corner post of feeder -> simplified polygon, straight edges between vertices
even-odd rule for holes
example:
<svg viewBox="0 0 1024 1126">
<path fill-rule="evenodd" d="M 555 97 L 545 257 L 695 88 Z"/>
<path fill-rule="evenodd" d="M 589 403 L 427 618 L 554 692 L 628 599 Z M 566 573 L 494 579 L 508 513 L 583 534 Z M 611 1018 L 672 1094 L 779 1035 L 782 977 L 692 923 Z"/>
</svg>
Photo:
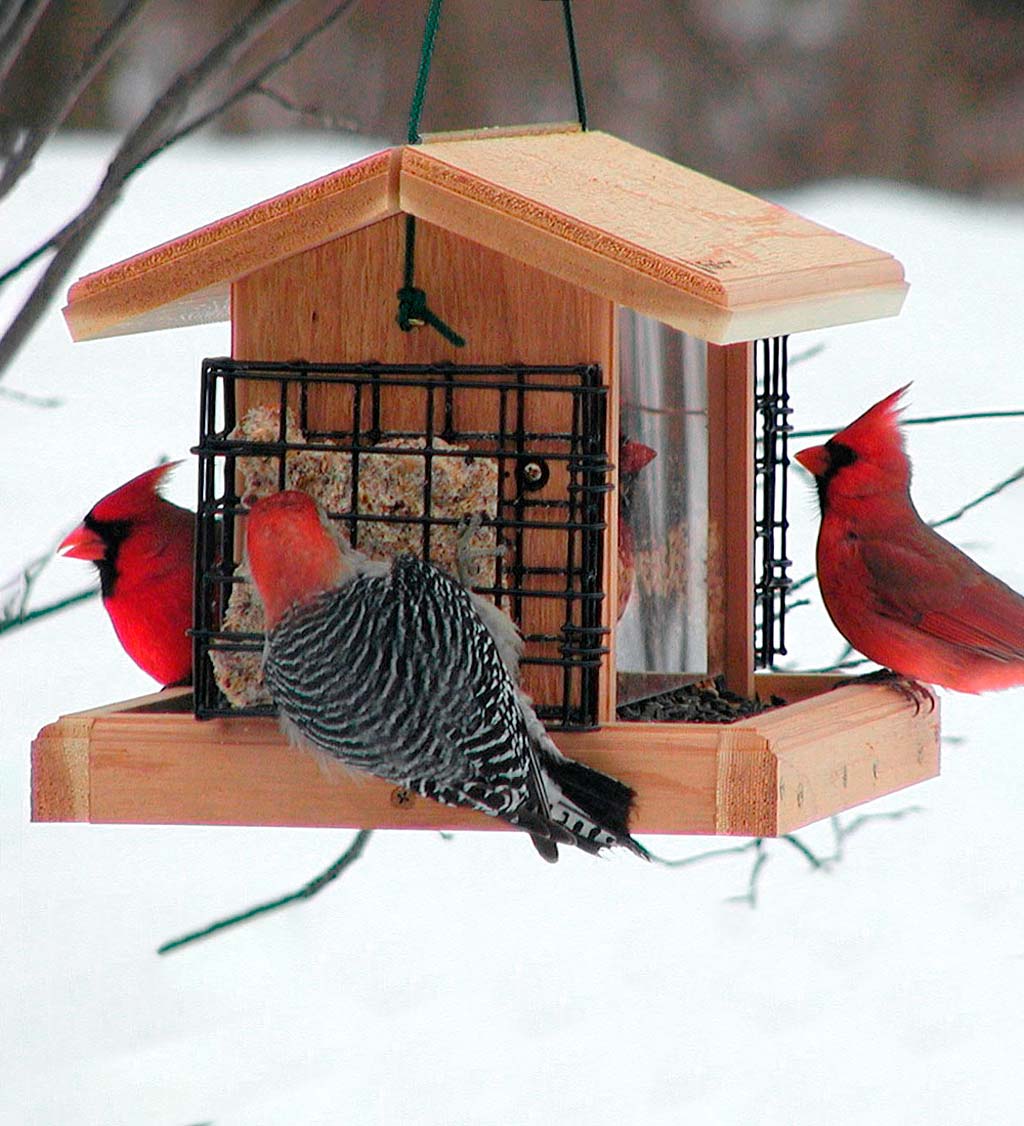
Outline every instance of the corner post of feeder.
<svg viewBox="0 0 1024 1126">
<path fill-rule="evenodd" d="M 767 739 L 756 730 L 734 726 L 725 728 L 720 734 L 717 754 L 715 816 L 715 832 L 722 835 L 773 836 L 778 832 L 779 763 Z"/>
<path fill-rule="evenodd" d="M 618 513 L 619 499 L 618 486 L 620 417 L 619 305 L 607 302 L 607 343 L 603 350 L 607 393 L 606 432 L 606 452 L 614 467 L 610 479 L 616 485 L 605 494 L 605 520 L 607 528 L 604 538 L 605 548 L 602 570 L 602 589 L 606 592 L 600 620 L 607 631 L 605 643 L 608 651 L 603 657 L 599 683 L 597 722 L 602 725 L 615 721 L 617 704 L 616 649 L 615 645 L 618 603 Z"/>
<path fill-rule="evenodd" d="M 754 351 L 750 341 L 722 346 L 709 344 L 707 360 L 709 467 L 708 622 L 708 671 L 724 673 L 727 687 L 743 696 L 754 695 L 753 513 L 755 473 L 754 466 Z"/>
<path fill-rule="evenodd" d="M 90 740 L 93 718 L 86 716 L 67 716 L 43 728 L 32 743 L 31 752 L 32 803 L 30 819 L 34 822 L 88 822 L 90 818 Z"/>
</svg>

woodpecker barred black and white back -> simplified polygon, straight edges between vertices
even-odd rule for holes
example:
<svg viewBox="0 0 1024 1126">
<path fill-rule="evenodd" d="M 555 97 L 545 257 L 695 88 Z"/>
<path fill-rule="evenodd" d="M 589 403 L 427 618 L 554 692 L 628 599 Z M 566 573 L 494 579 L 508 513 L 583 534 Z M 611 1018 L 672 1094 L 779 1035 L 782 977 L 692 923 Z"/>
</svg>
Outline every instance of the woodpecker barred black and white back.
<svg viewBox="0 0 1024 1126">
<path fill-rule="evenodd" d="M 591 853 L 618 843 L 644 856 L 645 852 L 628 834 L 628 818 L 634 795 L 629 786 L 560 755 L 513 678 L 497 642 L 463 586 L 436 568 L 411 556 L 400 556 L 385 570 L 375 563 L 338 586 L 288 610 L 268 635 L 263 677 L 288 731 L 321 752 L 445 804 L 468 807 L 505 819 L 529 832 L 544 858 L 557 860 L 557 843 L 574 844 Z"/>
</svg>

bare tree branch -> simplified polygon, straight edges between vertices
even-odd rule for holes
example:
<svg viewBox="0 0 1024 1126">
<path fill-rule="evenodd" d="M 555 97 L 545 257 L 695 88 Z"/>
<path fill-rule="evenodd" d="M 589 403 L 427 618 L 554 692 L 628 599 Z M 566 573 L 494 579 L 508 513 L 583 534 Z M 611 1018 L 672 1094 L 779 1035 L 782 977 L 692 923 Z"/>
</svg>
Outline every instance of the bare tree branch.
<svg viewBox="0 0 1024 1126">
<path fill-rule="evenodd" d="M 239 101 L 252 94 L 265 92 L 262 85 L 267 77 L 300 53 L 305 47 L 351 8 L 355 0 L 342 0 L 322 18 L 318 24 L 288 45 L 250 76 L 240 82 L 225 96 L 208 110 L 194 118 L 166 140 L 148 159 L 207 124 Z"/>
<path fill-rule="evenodd" d="M 930 524 L 932 528 L 940 527 L 951 523 L 959 519 L 968 512 L 985 501 L 995 496 L 1011 485 L 1024 478 L 1024 465 L 982 494 L 964 505 L 949 515 Z"/>
<path fill-rule="evenodd" d="M 43 115 L 20 135 L 15 151 L 9 154 L 0 176 L 0 200 L 9 193 L 24 173 L 30 168 L 37 153 L 49 136 L 64 122 L 82 94 L 106 63 L 149 0 L 125 0 L 121 8 L 89 49 L 77 70 L 67 81 L 59 96 L 52 98 Z"/>
<path fill-rule="evenodd" d="M 358 123 L 351 119 L 337 117 L 323 111 L 320 107 L 311 105 L 300 106 L 279 92 L 268 86 L 261 84 L 254 87 L 252 92 L 261 95 L 289 112 L 312 119 L 324 128 L 341 132 L 352 133 L 358 132 Z"/>
<path fill-rule="evenodd" d="M 930 425 L 958 421 L 1013 418 L 1024 417 L 1024 410 L 1018 409 L 973 412 L 935 416 L 926 416 L 900 419 L 900 426 Z M 820 429 L 791 431 L 787 437 L 793 439 L 801 439 L 832 436 L 842 430 L 842 425 Z"/>
<path fill-rule="evenodd" d="M 37 408 L 48 409 L 57 407 L 62 405 L 64 400 L 51 396 L 38 396 L 22 391 L 0 386 L 0 398 Z"/>
<path fill-rule="evenodd" d="M 0 285 L 51 249 L 56 252 L 0 340 L 0 376 L 18 351 L 56 293 L 75 260 L 122 191 L 127 181 L 155 156 L 177 140 L 206 123 L 233 102 L 251 92 L 268 73 L 286 62 L 349 8 L 354 0 L 343 0 L 311 31 L 297 37 L 260 70 L 259 80 L 247 79 L 214 108 L 181 125 L 191 101 L 204 86 L 230 69 L 265 31 L 301 0 L 260 0 L 246 17 L 241 18 L 194 66 L 178 74 L 142 119 L 124 138 L 94 196 L 71 221 L 0 277 Z"/>
<path fill-rule="evenodd" d="M 795 849 L 806 859 L 813 870 L 826 870 L 843 860 L 847 838 L 870 822 L 881 820 L 899 820 L 913 813 L 924 812 L 921 806 L 908 806 L 892 811 L 859 814 L 845 824 L 838 815 L 831 818 L 834 840 L 833 852 L 827 856 L 819 856 L 796 834 L 786 834 L 776 838 L 753 838 L 742 844 L 709 850 L 679 859 L 668 859 L 652 854 L 650 859 L 664 867 L 680 868 L 724 856 L 753 852 L 754 860 L 748 879 L 746 892 L 730 897 L 725 902 L 740 902 L 756 908 L 760 877 L 770 856 L 767 846 L 775 840 L 784 841 Z"/>
<path fill-rule="evenodd" d="M 357 833 L 344 853 L 331 865 L 318 876 L 294 892 L 217 921 L 206 927 L 165 943 L 158 948 L 157 953 L 162 955 L 225 929 L 248 921 L 258 916 L 281 908 L 297 901 L 309 899 L 333 881 L 360 858 L 372 834 L 373 830 L 361 829 Z"/>
<path fill-rule="evenodd" d="M 44 568 L 54 556 L 52 548 L 28 562 L 10 579 L 0 585 L 0 635 L 14 630 L 77 603 L 96 596 L 100 592 L 97 587 L 89 587 L 40 607 L 28 609 L 34 586 Z"/>
<path fill-rule="evenodd" d="M 31 610 L 23 610 L 9 617 L 6 614 L 0 618 L 0 635 L 26 625 L 33 621 L 60 611 L 78 603 L 96 597 L 99 593 L 99 587 L 90 587 Z"/>
<path fill-rule="evenodd" d="M 36 25 L 48 6 L 50 0 L 25 0 L 20 5 L 13 3 L 6 7 L 0 5 L 0 82 L 4 82 Z"/>
</svg>

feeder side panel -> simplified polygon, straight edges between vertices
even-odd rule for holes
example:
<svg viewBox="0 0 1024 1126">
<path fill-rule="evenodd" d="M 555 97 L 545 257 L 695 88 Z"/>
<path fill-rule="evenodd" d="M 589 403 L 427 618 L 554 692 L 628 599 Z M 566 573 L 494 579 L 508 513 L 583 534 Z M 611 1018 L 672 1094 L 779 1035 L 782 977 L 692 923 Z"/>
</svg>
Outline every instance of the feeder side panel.
<svg viewBox="0 0 1024 1126">
<path fill-rule="evenodd" d="M 467 340 L 459 349 L 428 327 L 404 333 L 397 324 L 397 289 L 403 284 L 405 216 L 394 216 L 259 270 L 232 286 L 232 352 L 234 359 L 327 362 L 534 364 L 599 364 L 606 385 L 615 373 L 613 302 L 423 221 L 416 224 L 415 283 L 426 292 L 429 308 Z M 523 556 L 530 568 L 529 585 L 540 592 L 558 590 L 565 579 L 545 571 L 565 571 L 565 538 L 537 527 L 524 530 Z M 566 433 L 572 429 L 570 396 L 538 394 L 524 398 L 522 427 L 530 433 Z M 349 427 L 353 408 L 350 389 L 322 387 L 309 392 L 309 424 L 328 430 Z M 381 397 L 381 425 L 384 430 L 423 431 L 424 391 L 404 393 L 394 387 Z M 565 622 L 562 599 L 540 596 L 524 603 L 521 627 L 525 635 L 558 637 Z M 605 598 L 601 608 L 601 624 L 610 630 L 617 593 L 615 581 L 614 497 L 606 499 L 604 520 L 613 530 L 604 543 Z M 524 668 L 524 686 L 540 705 L 562 699 L 562 670 L 533 665 Z M 482 390 L 474 403 L 472 394 L 461 395 L 459 409 L 478 430 L 497 429 L 495 397 Z M 614 709 L 613 660 L 604 656 L 599 679 L 599 720 L 610 718 Z M 567 463 L 552 458 L 548 482 L 532 499 L 536 501 L 567 495 Z M 253 405 L 276 405 L 274 388 L 240 384 L 237 405 L 239 418 Z M 559 642 L 535 642 L 532 656 L 558 657 Z M 530 445 L 540 455 L 558 445 L 539 438 Z M 540 506 L 531 509 L 531 520 L 555 520 Z M 607 450 L 615 437 L 604 434 Z"/>
</svg>

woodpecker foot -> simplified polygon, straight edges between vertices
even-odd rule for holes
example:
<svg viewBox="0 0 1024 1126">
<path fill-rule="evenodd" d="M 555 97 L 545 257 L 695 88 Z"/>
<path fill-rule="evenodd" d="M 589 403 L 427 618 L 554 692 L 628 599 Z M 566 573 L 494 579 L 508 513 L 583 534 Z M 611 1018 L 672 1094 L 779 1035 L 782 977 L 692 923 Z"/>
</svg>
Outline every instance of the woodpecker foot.
<svg viewBox="0 0 1024 1126">
<path fill-rule="evenodd" d="M 471 588 L 479 576 L 478 560 L 485 558 L 495 558 L 505 555 L 505 546 L 500 544 L 489 547 L 474 547 L 471 541 L 482 526 L 484 513 L 476 512 L 462 518 L 458 526 L 456 553 L 456 562 L 459 581 L 467 588 Z"/>
<path fill-rule="evenodd" d="M 883 668 L 839 682 L 835 687 L 840 688 L 848 685 L 862 683 L 877 683 L 889 686 L 906 700 L 913 703 L 915 707 L 915 715 L 919 714 L 923 705 L 927 704 L 929 713 L 934 712 L 936 705 L 936 698 L 930 687 L 887 668 Z"/>
</svg>

